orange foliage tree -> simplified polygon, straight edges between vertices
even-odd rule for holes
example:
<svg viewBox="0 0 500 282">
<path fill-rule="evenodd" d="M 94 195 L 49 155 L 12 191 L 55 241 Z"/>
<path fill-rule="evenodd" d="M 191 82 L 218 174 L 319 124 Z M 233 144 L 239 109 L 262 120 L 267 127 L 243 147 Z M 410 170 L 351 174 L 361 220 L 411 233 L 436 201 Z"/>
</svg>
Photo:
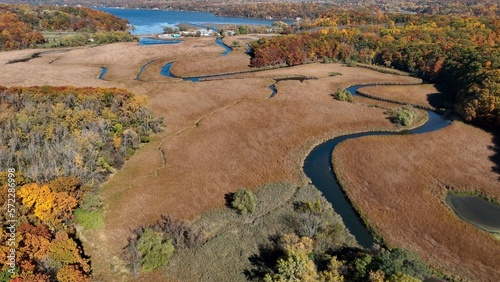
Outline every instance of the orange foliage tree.
<svg viewBox="0 0 500 282">
<path fill-rule="evenodd" d="M 39 185 L 36 183 L 31 183 L 23 186 L 17 191 L 18 196 L 22 199 L 22 203 L 29 208 L 32 208 L 35 216 L 43 222 L 53 226 L 60 226 L 65 221 L 71 218 L 73 210 L 77 205 L 77 200 L 64 192 L 53 192 L 48 185 Z"/>
<path fill-rule="evenodd" d="M 35 44 L 43 43 L 44 39 L 43 35 L 38 31 L 34 31 L 30 26 L 19 20 L 19 18 L 16 14 L 9 12 L 0 15 L 0 50 L 10 50 L 26 48 L 35 46 Z"/>
</svg>

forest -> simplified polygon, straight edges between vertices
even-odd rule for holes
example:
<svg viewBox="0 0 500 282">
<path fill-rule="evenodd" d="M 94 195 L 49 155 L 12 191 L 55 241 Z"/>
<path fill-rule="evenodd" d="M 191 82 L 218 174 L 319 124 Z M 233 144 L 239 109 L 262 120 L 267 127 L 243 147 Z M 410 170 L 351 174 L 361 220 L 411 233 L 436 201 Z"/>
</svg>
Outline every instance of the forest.
<svg viewBox="0 0 500 282">
<path fill-rule="evenodd" d="M 89 281 L 91 272 L 90 259 L 85 255 L 77 235 L 75 224 L 91 229 L 102 223 L 102 204 L 96 193 L 97 186 L 111 173 L 122 166 L 124 162 L 143 143 L 149 141 L 149 135 L 162 129 L 162 120 L 152 116 L 145 99 L 121 89 L 58 87 L 43 86 L 39 87 L 13 87 L 0 89 L 0 137 L 1 149 L 0 186 L 2 190 L 0 204 L 3 210 L 11 210 L 11 201 L 7 201 L 8 179 L 15 179 L 17 201 L 12 216 L 17 219 L 16 256 L 17 273 L 11 281 Z M 0 280 L 7 281 L 11 275 L 6 264 L 7 260 L 1 260 Z M 0 257 L 7 257 L 10 247 L 5 243 L 0 248 Z M 7 242 L 9 235 L 6 229 L 2 229 L 2 241 Z M 4 223 L 10 213 L 1 213 L 0 217 Z M 17 173 L 10 172 L 13 168 Z"/>
<path fill-rule="evenodd" d="M 83 7 L 66 7 L 44 6 L 14 5 L 8 5 L 0 4 L 0 51 L 4 51 L 36 47 L 46 42 L 42 32 L 45 31 L 72 31 L 93 34 L 95 38 L 97 34 L 104 34 L 112 36 L 111 42 L 118 41 L 128 41 L 132 40 L 132 36 L 127 36 L 127 28 L 128 21 L 104 12 Z M 80 45 L 86 44 L 88 41 L 85 39 Z"/>
<path fill-rule="evenodd" d="M 451 103 L 455 111 L 468 121 L 490 128 L 498 128 L 500 124 L 500 55 L 499 42 L 500 22 L 497 17 L 468 17 L 460 16 L 391 14 L 358 11 L 330 12 L 311 22 L 305 22 L 291 34 L 257 41 L 251 44 L 252 58 L 251 64 L 255 67 L 275 65 L 291 66 L 315 61 L 375 64 L 410 72 L 430 82 L 447 84 L 448 92 L 452 93 Z"/>
<path fill-rule="evenodd" d="M 2 171 L 9 167 L 14 167 L 23 172 L 25 177 L 37 182 L 46 182 L 61 176 L 72 176 L 90 184 L 100 183 L 105 177 L 115 169 L 119 169 L 128 155 L 138 148 L 141 142 L 147 141 L 149 134 L 160 131 L 161 120 L 154 118 L 149 110 L 145 108 L 145 100 L 121 89 L 58 87 L 41 86 L 28 88 L 16 87 L 0 89 L 0 106 L 1 110 L 0 129 Z"/>
</svg>

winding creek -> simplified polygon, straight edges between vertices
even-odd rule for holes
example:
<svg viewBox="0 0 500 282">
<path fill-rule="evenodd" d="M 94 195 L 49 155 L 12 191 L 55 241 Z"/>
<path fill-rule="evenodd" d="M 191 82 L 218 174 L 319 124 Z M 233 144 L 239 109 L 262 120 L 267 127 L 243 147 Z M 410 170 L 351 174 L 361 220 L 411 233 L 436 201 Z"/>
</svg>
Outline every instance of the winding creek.
<svg viewBox="0 0 500 282">
<path fill-rule="evenodd" d="M 426 110 L 428 117 L 426 123 L 415 129 L 399 131 L 400 132 L 377 131 L 364 132 L 339 136 L 314 147 L 305 159 L 303 167 L 304 172 L 310 179 L 312 184 L 320 190 L 324 196 L 332 205 L 334 209 L 342 218 L 345 225 L 354 236 L 360 245 L 366 248 L 371 248 L 376 241 L 342 189 L 334 172 L 331 159 L 333 151 L 337 145 L 346 140 L 370 136 L 407 135 L 426 133 L 439 130 L 451 124 L 451 121 L 432 111 Z M 495 234 L 500 234 L 500 206 L 486 201 L 478 197 L 472 196 L 461 196 L 449 194 L 445 200 L 448 205 L 458 217 L 488 232 Z M 174 62 L 169 62 L 161 68 L 161 75 L 172 78 L 180 78 L 186 81 L 198 82 L 204 79 L 216 78 L 237 74 L 235 73 L 221 74 L 193 77 L 179 77 L 172 74 L 171 69 Z M 274 78 L 275 82 L 268 87 L 272 92 L 269 98 L 273 98 L 277 94 L 276 83 L 285 80 L 298 80 L 302 81 L 312 78 L 300 77 L 288 77 L 283 78 Z M 357 91 L 360 87 L 377 86 L 374 84 L 352 86 L 346 89 L 354 96 L 358 96 Z M 152 60 L 142 66 L 135 79 L 138 80 L 148 65 L 156 60 Z M 216 43 L 226 48 L 226 52 L 220 55 L 226 55 L 232 50 L 220 41 Z M 107 71 L 107 67 L 101 67 L 101 73 L 98 78 L 102 80 Z"/>
<path fill-rule="evenodd" d="M 179 44 L 184 42 L 184 40 L 174 39 L 163 39 L 148 37 L 141 37 L 139 40 L 139 45 L 141 46 L 160 45 L 164 45 Z"/>
<path fill-rule="evenodd" d="M 315 147 L 305 159 L 303 169 L 305 173 L 311 180 L 312 184 L 318 188 L 332 205 L 335 211 L 340 214 L 346 226 L 362 247 L 370 248 L 375 241 L 371 233 L 366 227 L 339 184 L 334 172 L 331 160 L 333 151 L 338 144 L 346 140 L 368 136 L 399 135 L 405 135 L 425 133 L 435 131 L 443 128 L 451 124 L 451 121 L 445 119 L 441 116 L 431 111 L 426 111 L 429 118 L 425 124 L 415 129 L 398 132 L 373 131 L 346 135 L 337 137 L 327 141 Z M 347 89 L 353 96 L 357 95 L 356 90 L 362 87 L 376 85 L 356 85 Z"/>
<path fill-rule="evenodd" d="M 176 76 L 171 72 L 171 68 L 174 62 L 169 62 L 163 66 L 160 72 L 161 75 L 171 78 L 181 78 L 185 81 L 189 81 L 196 82 L 202 81 L 202 79 L 206 79 L 217 78 L 233 75 L 239 73 L 235 73 L 219 74 L 202 76 L 194 77 L 180 77 Z M 274 78 L 275 82 L 268 87 L 271 91 L 269 98 L 275 97 L 278 92 L 276 88 L 276 84 L 281 81 L 292 80 L 297 80 L 303 82 L 304 80 L 315 79 L 315 78 L 302 77 L 297 76 L 295 77 L 290 77 Z"/>
<path fill-rule="evenodd" d="M 171 73 L 171 68 L 174 62 L 170 62 L 163 66 L 160 72 L 161 75 L 171 78 L 181 78 L 185 81 L 188 81 L 197 82 L 201 80 L 201 77 L 197 77 L 185 78 L 176 76 Z"/>
<path fill-rule="evenodd" d="M 145 70 L 146 67 L 150 64 L 154 62 L 156 60 L 152 60 L 148 62 L 142 66 L 140 71 L 137 75 L 135 79 L 135 80 L 139 80 L 141 75 Z"/>
<path fill-rule="evenodd" d="M 209 79 L 210 78 L 214 78 L 230 75 L 232 74 L 221 74 L 204 76 L 194 77 L 180 77 L 176 76 L 171 73 L 171 68 L 174 62 L 170 62 L 163 66 L 160 72 L 161 75 L 172 78 L 181 78 L 186 81 L 198 82 L 203 78 Z M 140 41 L 141 46 L 155 45 L 166 44 L 178 44 L 183 42 L 183 40 L 166 40 L 150 38 L 141 38 L 142 42 Z M 226 49 L 225 52 L 221 53 L 221 56 L 227 56 L 232 50 L 232 48 L 223 43 L 221 38 L 217 38 L 215 42 Z M 156 60 L 151 60 L 142 66 L 140 71 L 137 75 L 135 79 L 138 80 L 140 79 L 140 75 L 144 72 L 146 67 L 150 64 Z M 103 75 L 106 73 L 107 69 L 103 68 L 99 79 L 103 79 Z"/>
<path fill-rule="evenodd" d="M 225 44 L 222 40 L 222 38 L 218 37 L 215 42 L 220 46 L 224 48 L 225 48 L 225 52 L 223 52 L 222 51 L 221 56 L 227 56 L 232 50 L 232 48 Z"/>
</svg>

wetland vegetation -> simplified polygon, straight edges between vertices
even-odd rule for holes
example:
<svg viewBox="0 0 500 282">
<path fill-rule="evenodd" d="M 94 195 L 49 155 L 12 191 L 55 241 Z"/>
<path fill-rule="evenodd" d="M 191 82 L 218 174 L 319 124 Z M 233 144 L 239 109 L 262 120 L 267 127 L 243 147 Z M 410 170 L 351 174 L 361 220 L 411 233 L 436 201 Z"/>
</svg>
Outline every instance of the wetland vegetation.
<svg viewBox="0 0 500 282">
<path fill-rule="evenodd" d="M 497 7 L 487 3 L 464 7 L 442 4 L 441 9 L 467 10 L 470 14 L 385 13 L 379 6 L 352 10 L 320 4 L 246 4 L 233 11 L 237 14 L 258 7 L 275 7 L 268 13 L 286 15 L 294 7 L 307 18 L 292 25 L 277 23 L 282 34 L 264 37 L 237 28 L 235 36 L 183 38 L 182 44 L 150 44 L 146 47 L 124 41 L 135 40 L 126 30 L 126 21 L 89 8 L 0 5 L 0 20 L 2 49 L 0 63 L 6 63 L 0 77 L 0 122 L 2 172 L 16 168 L 18 229 L 17 276 L 11 276 L 4 263 L 0 277 L 14 281 L 167 281 L 171 280 L 234 281 L 288 281 L 294 279 L 316 281 L 413 281 L 434 276 L 452 280 L 493 281 L 500 276 L 499 262 L 500 241 L 485 231 L 498 232 L 498 137 L 498 72 Z M 452 124 L 428 109 L 440 112 L 446 109 L 493 133 L 463 123 L 456 118 Z M 97 43 L 119 43 L 45 52 L 14 49 L 84 45 L 92 42 Z M 7 208 L 8 172 L 0 175 L 2 205 Z M 476 198 L 453 195 L 473 191 L 493 201 L 487 204 Z M 423 84 L 415 76 L 441 83 L 437 85 Z M 310 156 L 320 155 L 323 163 L 315 165 Z M 364 231 L 366 239 L 351 222 L 354 218 Z M 0 251 L 5 258 L 11 250 L 3 244 Z M 345 216 L 343 205 L 350 208 L 352 216 Z M 484 214 L 473 212 L 469 206 L 479 207 Z M 228 49 L 248 44 L 249 52 L 240 48 Z M 332 196 L 333 181 L 339 187 Z M 2 230 L 3 242 L 10 235 Z"/>
</svg>

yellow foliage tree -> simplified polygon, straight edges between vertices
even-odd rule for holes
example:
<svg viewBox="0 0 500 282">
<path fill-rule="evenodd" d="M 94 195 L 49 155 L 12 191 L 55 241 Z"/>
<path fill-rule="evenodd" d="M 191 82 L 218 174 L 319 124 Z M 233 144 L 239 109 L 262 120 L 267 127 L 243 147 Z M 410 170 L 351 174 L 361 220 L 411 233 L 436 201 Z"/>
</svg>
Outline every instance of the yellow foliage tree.
<svg viewBox="0 0 500 282">
<path fill-rule="evenodd" d="M 337 270 L 344 264 L 340 261 L 336 261 L 336 256 L 332 258 L 327 270 L 320 272 L 319 274 L 313 261 L 310 257 L 313 251 L 313 240 L 308 237 L 299 237 L 294 234 L 286 234 L 280 238 L 280 246 L 286 254 L 277 261 L 275 272 L 266 274 L 263 280 L 267 282 L 302 281 L 341 282 L 345 281 L 343 277 Z"/>
<path fill-rule="evenodd" d="M 68 265 L 60 269 L 57 273 L 57 279 L 58 281 L 71 282 L 89 282 L 91 281 L 88 275 L 79 270 L 76 266 L 72 265 Z"/>
<path fill-rule="evenodd" d="M 305 236 L 300 238 L 295 234 L 291 233 L 293 234 L 288 234 L 282 235 L 284 236 L 280 238 L 280 244 L 284 250 L 284 251 L 288 253 L 300 251 L 308 254 L 312 252 L 313 250 L 313 240 L 310 238 Z"/>
<path fill-rule="evenodd" d="M 90 272 L 90 266 L 86 260 L 81 257 L 81 251 L 74 240 L 70 238 L 67 233 L 61 231 L 56 234 L 55 239 L 52 243 L 50 247 L 49 254 L 50 258 L 60 263 L 64 266 L 77 264 L 81 268 L 83 272 Z"/>
<path fill-rule="evenodd" d="M 342 282 L 344 281 L 344 277 L 339 273 L 339 269 L 343 266 L 343 262 L 337 260 L 336 256 L 333 256 L 330 260 L 330 261 L 326 270 L 319 273 L 319 281 L 322 282 Z"/>
<path fill-rule="evenodd" d="M 116 150 L 118 150 L 121 146 L 122 140 L 121 136 L 120 138 L 117 134 L 114 134 L 113 137 L 113 145 Z"/>
<path fill-rule="evenodd" d="M 381 270 L 380 269 L 376 271 L 372 271 L 372 269 L 369 273 L 369 281 L 372 282 L 384 282 L 385 277 L 385 273 Z"/>
<path fill-rule="evenodd" d="M 65 220 L 70 218 L 74 208 L 77 206 L 77 200 L 64 192 L 60 192 L 56 193 L 51 190 L 48 185 L 39 185 L 36 183 L 31 183 L 24 185 L 18 190 L 17 194 L 22 200 L 23 205 L 33 209 L 33 212 L 35 216 L 50 226 L 55 227 L 60 225 Z"/>
</svg>

